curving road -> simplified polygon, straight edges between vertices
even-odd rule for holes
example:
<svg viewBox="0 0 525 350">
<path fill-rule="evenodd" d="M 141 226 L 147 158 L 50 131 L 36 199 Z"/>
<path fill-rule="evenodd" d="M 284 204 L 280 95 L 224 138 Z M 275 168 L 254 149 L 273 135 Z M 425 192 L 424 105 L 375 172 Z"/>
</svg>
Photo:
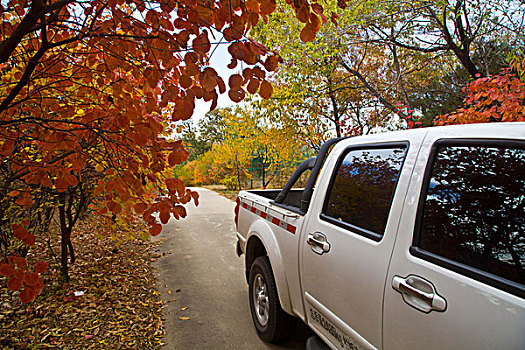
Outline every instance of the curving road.
<svg viewBox="0 0 525 350">
<path fill-rule="evenodd" d="M 198 188 L 200 205 L 196 207 L 192 204 L 188 206 L 188 218 L 181 220 L 171 220 L 164 228 L 159 238 L 162 242 L 160 249 L 161 256 L 156 263 L 158 274 L 158 285 L 163 301 L 169 301 L 163 309 L 166 334 L 163 340 L 165 349 L 304 349 L 304 345 L 309 333 L 305 326 L 299 325 L 289 341 L 278 346 L 264 342 L 257 335 L 253 325 L 249 309 L 248 288 L 244 275 L 244 259 L 235 254 L 235 227 L 233 221 L 233 211 L 235 203 L 209 190 Z"/>
</svg>

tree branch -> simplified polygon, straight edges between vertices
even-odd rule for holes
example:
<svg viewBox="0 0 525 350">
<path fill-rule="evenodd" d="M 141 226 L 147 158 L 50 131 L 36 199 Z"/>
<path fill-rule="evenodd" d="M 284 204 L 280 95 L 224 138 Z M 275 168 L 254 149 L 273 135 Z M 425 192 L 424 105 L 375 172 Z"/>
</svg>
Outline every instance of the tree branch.
<svg viewBox="0 0 525 350">
<path fill-rule="evenodd" d="M 29 10 L 17 27 L 16 27 L 11 35 L 0 44 L 0 63 L 5 63 L 9 58 L 12 54 L 25 35 L 30 32 L 44 13 L 45 5 L 43 0 L 34 0 Z"/>
<path fill-rule="evenodd" d="M 360 72 L 351 68 L 342 60 L 341 61 L 342 67 L 349 73 L 357 77 L 363 84 L 383 105 L 394 113 L 400 116 L 405 119 L 407 118 L 407 115 L 401 111 L 383 97 L 366 79 Z"/>
</svg>

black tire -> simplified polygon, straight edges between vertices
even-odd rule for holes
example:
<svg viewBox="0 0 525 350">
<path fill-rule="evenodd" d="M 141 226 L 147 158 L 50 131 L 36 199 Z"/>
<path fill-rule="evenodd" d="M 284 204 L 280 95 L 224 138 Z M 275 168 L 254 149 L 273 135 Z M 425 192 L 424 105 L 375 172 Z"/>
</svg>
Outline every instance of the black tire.
<svg viewBox="0 0 525 350">
<path fill-rule="evenodd" d="M 251 314 L 256 329 L 260 337 L 268 342 L 277 343 L 288 338 L 293 331 L 296 319 L 281 309 L 279 298 L 273 273 L 269 260 L 267 256 L 261 256 L 254 261 L 251 267 L 249 277 L 249 297 Z"/>
</svg>

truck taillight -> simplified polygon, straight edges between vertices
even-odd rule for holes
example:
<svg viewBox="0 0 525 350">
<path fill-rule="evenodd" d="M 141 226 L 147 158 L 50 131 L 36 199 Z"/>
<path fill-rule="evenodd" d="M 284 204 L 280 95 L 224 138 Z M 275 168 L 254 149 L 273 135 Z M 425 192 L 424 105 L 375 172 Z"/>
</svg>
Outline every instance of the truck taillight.
<svg viewBox="0 0 525 350">
<path fill-rule="evenodd" d="M 236 200 L 236 205 L 234 211 L 235 215 L 235 219 L 234 219 L 236 227 L 238 227 L 238 217 L 240 206 L 240 200 L 238 197 Z"/>
</svg>

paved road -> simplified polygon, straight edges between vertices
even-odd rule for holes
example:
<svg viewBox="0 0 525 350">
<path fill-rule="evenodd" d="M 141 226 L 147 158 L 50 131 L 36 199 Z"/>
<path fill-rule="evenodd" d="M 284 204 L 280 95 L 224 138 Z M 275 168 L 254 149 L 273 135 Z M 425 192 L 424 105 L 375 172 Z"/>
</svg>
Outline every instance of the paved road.
<svg viewBox="0 0 525 350">
<path fill-rule="evenodd" d="M 309 334 L 305 326 L 299 326 L 288 342 L 278 346 L 264 342 L 257 335 L 253 325 L 249 309 L 248 288 L 244 275 L 244 260 L 236 255 L 235 250 L 236 241 L 233 220 L 233 211 L 235 203 L 211 191 L 199 188 L 200 198 L 200 206 L 189 205 L 187 218 L 179 221 L 173 220 L 168 223 L 159 237 L 163 242 L 159 252 L 164 255 L 155 263 L 159 273 L 159 288 L 163 300 L 170 301 L 163 309 L 167 334 L 164 339 L 165 349 L 302 349 Z"/>
</svg>

